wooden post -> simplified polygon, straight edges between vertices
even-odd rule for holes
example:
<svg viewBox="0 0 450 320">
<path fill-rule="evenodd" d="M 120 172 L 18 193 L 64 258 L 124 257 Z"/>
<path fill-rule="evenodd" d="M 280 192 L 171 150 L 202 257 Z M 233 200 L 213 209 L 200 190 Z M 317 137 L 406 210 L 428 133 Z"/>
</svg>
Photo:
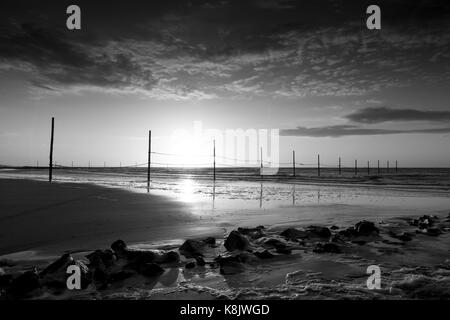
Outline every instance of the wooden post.
<svg viewBox="0 0 450 320">
<path fill-rule="evenodd" d="M 262 180 L 263 177 L 262 173 L 263 165 L 263 155 L 262 146 L 260 149 L 260 174 Z"/>
<path fill-rule="evenodd" d="M 150 188 L 150 184 L 151 168 L 151 130 L 149 130 L 149 137 L 148 144 L 149 142 L 148 149 L 148 160 L 147 177 L 147 190 L 148 192 Z"/>
<path fill-rule="evenodd" d="M 216 149 L 215 140 L 213 140 L 213 178 L 215 182 L 216 179 Z"/>
<path fill-rule="evenodd" d="M 318 175 L 320 178 L 320 154 L 318 154 Z"/>
<path fill-rule="evenodd" d="M 398 162 L 396 159 L 395 166 L 395 173 L 398 173 Z"/>
<path fill-rule="evenodd" d="M 51 128 L 51 138 L 50 147 L 49 166 L 49 182 L 52 182 L 52 178 L 53 160 L 53 152 L 54 134 L 54 117 L 52 117 Z"/>
<path fill-rule="evenodd" d="M 379 176 L 380 173 L 380 162 L 378 159 L 377 164 L 377 172 Z"/>
<path fill-rule="evenodd" d="M 357 175 L 357 160 L 355 160 L 355 175 Z"/>
<path fill-rule="evenodd" d="M 339 157 L 339 175 L 341 175 L 341 157 Z"/>
<path fill-rule="evenodd" d="M 293 150 L 293 177 L 296 177 L 296 173 L 295 160 L 295 150 Z"/>
</svg>

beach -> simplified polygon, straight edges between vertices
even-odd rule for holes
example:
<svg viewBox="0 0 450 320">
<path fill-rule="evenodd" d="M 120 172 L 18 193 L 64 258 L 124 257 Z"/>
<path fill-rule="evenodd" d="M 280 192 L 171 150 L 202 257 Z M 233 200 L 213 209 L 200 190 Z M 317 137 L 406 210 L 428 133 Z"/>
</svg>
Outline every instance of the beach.
<svg viewBox="0 0 450 320">
<path fill-rule="evenodd" d="M 450 207 L 450 197 L 444 185 L 406 187 L 399 185 L 358 185 L 331 183 L 327 180 L 318 183 L 297 183 L 267 179 L 260 181 L 242 179 L 238 181 L 219 180 L 215 182 L 189 175 L 167 177 L 155 175 L 150 192 L 146 190 L 142 174 L 113 174 L 93 169 L 89 173 L 59 170 L 52 185 L 45 181 L 45 171 L 7 170 L 1 172 L 0 187 L 2 196 L 0 223 L 0 256 L 5 272 L 19 273 L 34 267 L 42 270 L 65 253 L 71 252 L 74 258 L 90 263 L 85 256 L 97 249 L 107 250 L 115 240 L 122 239 L 130 248 L 142 250 L 179 250 L 186 240 L 215 238 L 215 245 L 202 254 L 207 266 L 186 267 L 194 258 L 181 254 L 178 264 L 163 265 L 164 274 L 149 279 L 138 275 L 113 284 L 103 291 L 93 287 L 77 292 L 50 293 L 45 291 L 32 298 L 57 299 L 71 298 L 130 299 L 232 299 L 237 298 L 248 299 L 379 298 L 383 299 L 448 297 L 450 245 L 447 217 Z M 361 221 L 371 221 L 377 226 L 377 235 L 373 238 L 344 239 L 338 244 L 340 253 L 317 250 L 327 240 L 323 238 L 290 239 L 279 235 L 289 228 L 305 229 L 311 226 L 322 226 L 330 230 L 330 236 L 336 237 Z M 240 231 L 249 239 L 254 255 L 263 250 L 270 250 L 271 258 L 249 259 L 238 272 L 222 272 L 224 267 L 217 257 L 229 254 L 223 243 L 234 229 L 263 227 L 257 238 Z M 437 236 L 432 236 L 411 225 L 411 221 L 425 215 L 435 217 L 435 223 L 443 232 Z M 381 265 L 383 280 L 382 290 L 367 290 L 367 267 L 371 265 Z M 260 240 L 281 241 L 290 252 L 280 253 Z M 410 234 L 408 241 L 400 240 L 393 235 Z"/>
</svg>

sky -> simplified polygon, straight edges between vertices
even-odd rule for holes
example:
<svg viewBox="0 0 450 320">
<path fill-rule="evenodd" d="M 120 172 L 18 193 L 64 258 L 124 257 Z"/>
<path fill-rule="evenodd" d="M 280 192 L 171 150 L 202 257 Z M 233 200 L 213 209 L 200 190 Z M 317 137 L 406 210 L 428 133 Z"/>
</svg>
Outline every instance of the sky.
<svg viewBox="0 0 450 320">
<path fill-rule="evenodd" d="M 450 162 L 450 4 L 446 1 L 409 0 L 373 1 L 316 0 L 312 1 L 271 0 L 169 1 L 39 1 L 3 0 L 0 5 L 0 165 L 45 165 L 48 161 L 51 116 L 55 118 L 55 157 L 57 164 L 66 165 L 118 166 L 144 163 L 147 158 L 147 130 L 152 130 L 153 161 L 162 165 L 210 163 L 211 141 L 194 142 L 193 133 L 195 123 L 200 122 L 205 130 L 279 129 L 279 163 L 289 162 L 295 149 L 297 162 L 314 164 L 319 153 L 324 164 L 336 164 L 340 156 L 344 165 L 352 165 L 355 159 L 363 163 L 389 160 L 410 167 L 448 167 Z M 81 7 L 81 30 L 68 30 L 66 9 L 71 3 Z M 366 8 L 375 3 L 381 8 L 381 30 L 368 30 Z M 174 139 L 173 132 L 185 129 L 186 134 Z M 226 152 L 219 147 L 218 156 Z"/>
</svg>

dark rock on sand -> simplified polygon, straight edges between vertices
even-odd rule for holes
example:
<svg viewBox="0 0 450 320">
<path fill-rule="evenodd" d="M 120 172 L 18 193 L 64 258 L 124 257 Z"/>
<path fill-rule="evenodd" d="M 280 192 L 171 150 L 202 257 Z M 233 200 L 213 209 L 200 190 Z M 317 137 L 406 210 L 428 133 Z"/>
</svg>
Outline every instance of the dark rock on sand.
<svg viewBox="0 0 450 320">
<path fill-rule="evenodd" d="M 336 230 L 340 229 L 338 226 L 334 225 L 330 227 L 330 230 Z"/>
<path fill-rule="evenodd" d="M 307 238 L 308 236 L 306 232 L 302 230 L 300 230 L 293 228 L 289 228 L 280 233 L 280 235 L 288 239 L 289 240 L 294 240 Z"/>
<path fill-rule="evenodd" d="M 57 273 L 62 273 L 64 276 L 66 273 L 67 267 L 72 264 L 73 264 L 74 260 L 70 253 L 67 253 L 63 255 L 58 259 L 46 267 L 39 275 L 42 279 L 50 275 L 53 275 Z"/>
<path fill-rule="evenodd" d="M 355 228 L 354 227 L 350 227 L 348 228 L 347 228 L 338 232 L 338 235 L 343 236 L 341 237 L 349 238 L 358 236 L 358 234 Z"/>
<path fill-rule="evenodd" d="M 191 269 L 195 267 L 196 266 L 195 262 L 191 261 L 192 262 L 188 262 L 185 266 L 186 269 Z"/>
<path fill-rule="evenodd" d="M 34 291 L 40 288 L 41 286 L 39 279 L 39 275 L 36 269 L 25 272 L 16 278 L 12 280 L 11 285 L 8 291 L 11 294 L 15 297 L 22 298 L 27 297 Z"/>
<path fill-rule="evenodd" d="M 360 236 L 368 236 L 373 234 L 377 234 L 379 233 L 379 229 L 377 228 L 373 222 L 363 220 L 363 221 L 358 222 L 355 226 L 355 229 L 359 237 Z"/>
<path fill-rule="evenodd" d="M 203 240 L 202 241 L 206 244 L 211 246 L 215 246 L 216 244 L 216 239 L 213 237 L 208 237 Z"/>
<path fill-rule="evenodd" d="M 215 247 L 216 245 L 216 239 L 212 237 L 209 237 L 202 240 L 197 240 L 189 239 L 184 242 L 180 247 L 179 249 L 180 253 L 187 257 L 188 258 L 194 258 L 198 256 L 203 256 L 206 248 L 209 246 L 210 247 Z"/>
<path fill-rule="evenodd" d="M 10 274 L 6 274 L 4 270 L 1 267 L 0 269 L 0 287 L 4 287 L 8 286 L 11 282 L 13 277 Z"/>
<path fill-rule="evenodd" d="M 284 247 L 286 248 L 276 248 L 276 252 L 282 254 L 290 254 L 292 253 L 292 249 L 290 248 Z"/>
<path fill-rule="evenodd" d="M 196 264 L 201 267 L 206 265 L 206 264 L 205 260 L 201 257 L 196 257 L 195 260 L 196 260 Z"/>
<path fill-rule="evenodd" d="M 130 264 L 138 266 L 147 263 L 171 263 L 179 261 L 179 254 L 173 251 L 167 252 L 160 250 L 145 250 L 128 248 L 124 241 L 120 240 L 116 240 L 111 246 L 111 247 L 118 259 L 124 259 L 131 263 Z"/>
<path fill-rule="evenodd" d="M 408 233 L 409 232 L 404 232 L 400 234 L 397 234 L 393 232 L 390 232 L 389 235 L 394 238 L 402 241 L 407 242 L 412 240 L 412 234 Z"/>
<path fill-rule="evenodd" d="M 265 238 L 260 240 L 263 240 L 262 245 L 265 247 L 274 248 L 278 249 L 279 248 L 285 248 L 287 247 L 287 243 L 278 239 L 274 238 Z"/>
<path fill-rule="evenodd" d="M 203 256 L 204 250 L 206 243 L 202 241 L 188 239 L 181 245 L 179 249 L 180 253 L 187 257 Z"/>
<path fill-rule="evenodd" d="M 341 248 L 337 244 L 330 242 L 322 243 L 318 242 L 313 250 L 313 252 L 320 253 L 339 253 L 341 252 Z"/>
<path fill-rule="evenodd" d="M 131 277 L 136 275 L 136 272 L 131 270 L 121 270 L 121 271 L 114 273 L 110 274 L 107 279 L 107 282 L 110 283 L 118 282 L 123 281 Z"/>
<path fill-rule="evenodd" d="M 267 250 L 263 250 L 261 251 L 256 251 L 252 253 L 257 257 L 261 259 L 267 259 L 272 258 L 275 256 Z"/>
<path fill-rule="evenodd" d="M 345 243 L 345 241 L 343 237 L 339 234 L 336 234 L 332 236 L 330 240 L 331 242 L 340 243 Z"/>
<path fill-rule="evenodd" d="M 410 223 L 411 225 L 419 227 L 419 229 L 425 229 L 429 227 L 432 227 L 437 219 L 437 217 L 428 215 L 424 215 L 416 219 L 414 219 L 410 221 Z"/>
<path fill-rule="evenodd" d="M 59 258 L 44 269 L 39 275 L 41 279 L 43 284 L 48 287 L 59 288 L 65 288 L 67 279 L 70 275 L 66 273 L 69 266 L 74 265 L 78 266 L 80 271 L 81 281 L 81 286 L 84 290 L 90 283 L 92 278 L 92 275 L 88 267 L 82 261 L 74 260 L 70 253 L 66 253 Z"/>
<path fill-rule="evenodd" d="M 228 236 L 224 243 L 225 248 L 229 251 L 238 250 L 245 250 L 249 249 L 250 245 L 248 238 L 246 236 L 235 230 L 233 230 Z"/>
<path fill-rule="evenodd" d="M 425 235 L 426 234 L 432 236 L 438 236 L 442 234 L 442 232 L 439 228 L 433 227 L 431 228 L 427 228 L 426 231 Z"/>
<path fill-rule="evenodd" d="M 249 253 L 245 252 L 241 252 L 237 254 L 228 254 L 223 256 L 219 255 L 215 260 L 219 264 L 220 268 L 220 273 L 227 275 L 233 274 L 241 272 L 244 268 L 244 264 L 253 261 L 257 258 L 255 256 Z"/>
<path fill-rule="evenodd" d="M 138 272 L 143 275 L 149 277 L 153 277 L 161 275 L 163 272 L 164 274 L 164 269 L 157 264 L 155 263 L 146 263 L 139 267 L 139 268 Z"/>
<path fill-rule="evenodd" d="M 89 267 L 92 268 L 97 268 L 105 270 L 105 269 L 109 268 L 114 265 L 116 259 L 114 254 L 112 250 L 106 249 L 108 250 L 97 250 L 87 255 L 86 257 L 89 261 Z"/>
<path fill-rule="evenodd" d="M 264 227 L 263 226 L 259 226 L 255 228 L 238 228 L 238 232 L 242 234 L 247 236 L 252 239 L 257 239 L 263 237 L 264 235 L 263 231 Z"/>
<path fill-rule="evenodd" d="M 307 230 L 309 237 L 314 237 L 327 238 L 327 239 L 331 237 L 332 234 L 329 228 L 320 226 L 308 226 Z"/>
</svg>

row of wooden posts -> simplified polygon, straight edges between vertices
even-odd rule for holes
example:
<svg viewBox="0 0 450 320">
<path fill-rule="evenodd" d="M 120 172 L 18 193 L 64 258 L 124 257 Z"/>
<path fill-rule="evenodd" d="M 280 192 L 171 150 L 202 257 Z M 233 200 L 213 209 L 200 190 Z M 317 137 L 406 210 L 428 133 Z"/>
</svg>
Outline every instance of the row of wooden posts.
<svg viewBox="0 0 450 320">
<path fill-rule="evenodd" d="M 54 117 L 52 117 L 51 126 L 50 152 L 49 165 L 49 182 L 52 182 L 53 166 L 53 152 L 54 132 L 54 128 L 55 122 Z M 147 174 L 147 188 L 150 189 L 151 171 L 151 164 L 152 144 L 151 146 L 152 134 L 150 129 L 148 135 L 148 151 Z M 213 140 L 213 180 L 216 181 L 216 147 L 215 140 Z M 292 152 L 293 177 L 296 177 L 296 168 L 295 151 Z M 321 174 L 320 154 L 317 157 L 317 173 L 319 178 Z M 339 157 L 338 168 L 339 176 L 342 172 L 341 161 L 341 157 Z M 356 159 L 354 168 L 355 176 L 358 172 L 358 163 Z M 260 168 L 263 169 L 263 164 L 262 157 L 263 153 L 261 148 Z M 380 162 L 378 159 L 377 166 L 377 173 L 380 174 Z M 370 174 L 370 163 L 368 160 L 367 165 L 367 174 Z M 395 173 L 399 172 L 398 171 L 398 161 L 395 161 Z M 387 172 L 389 172 L 389 161 L 387 161 Z M 263 178 L 263 175 L 261 171 L 261 178 Z M 90 161 L 89 166 L 90 168 Z M 73 167 L 73 161 L 72 164 Z"/>
</svg>

